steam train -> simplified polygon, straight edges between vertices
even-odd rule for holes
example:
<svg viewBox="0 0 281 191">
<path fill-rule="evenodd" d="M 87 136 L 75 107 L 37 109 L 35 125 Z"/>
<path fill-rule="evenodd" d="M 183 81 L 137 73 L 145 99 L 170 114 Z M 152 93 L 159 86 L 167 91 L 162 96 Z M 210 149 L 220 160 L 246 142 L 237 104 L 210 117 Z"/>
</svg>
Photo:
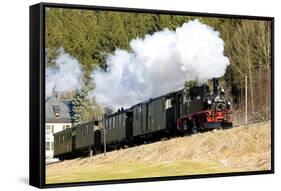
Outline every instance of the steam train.
<svg viewBox="0 0 281 191">
<path fill-rule="evenodd" d="M 79 156 L 84 153 L 97 153 L 101 152 L 105 149 L 128 146 L 131 146 L 161 139 L 161 138 L 207 131 L 214 129 L 224 129 L 232 126 L 231 118 L 231 102 L 226 98 L 224 89 L 219 86 L 219 79 L 213 78 L 213 94 L 211 94 L 208 84 L 188 86 L 180 90 L 163 95 L 137 104 L 127 109 L 122 109 L 115 113 L 109 115 L 105 115 L 104 119 L 100 121 L 94 121 L 74 126 L 73 127 L 54 134 L 54 157 L 61 160 L 72 157 Z"/>
</svg>

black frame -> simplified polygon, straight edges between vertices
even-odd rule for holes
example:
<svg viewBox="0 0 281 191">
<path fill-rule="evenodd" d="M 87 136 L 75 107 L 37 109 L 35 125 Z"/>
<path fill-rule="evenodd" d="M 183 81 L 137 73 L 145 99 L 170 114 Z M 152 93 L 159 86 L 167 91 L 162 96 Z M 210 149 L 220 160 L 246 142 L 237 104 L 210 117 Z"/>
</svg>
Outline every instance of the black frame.
<svg viewBox="0 0 281 191">
<path fill-rule="evenodd" d="M 30 109 L 29 113 L 30 117 L 29 142 L 29 184 L 39 188 L 47 188 L 73 186 L 97 185 L 104 184 L 129 183 L 136 182 L 159 181 L 202 178 L 235 176 L 265 174 L 270 174 L 274 173 L 275 166 L 274 163 L 274 17 L 253 16 L 245 15 L 218 14 L 210 13 L 201 13 L 177 11 L 146 9 L 127 8 L 86 5 L 63 4 L 51 3 L 41 3 L 30 6 L 29 10 L 30 16 L 30 83 Z M 112 180 L 68 183 L 48 184 L 45 183 L 45 127 L 45 67 L 45 7 L 56 8 L 64 8 L 90 10 L 99 10 L 125 12 L 149 13 L 170 14 L 192 16 L 209 17 L 230 18 L 256 20 L 263 20 L 271 22 L 271 92 L 271 170 L 228 173 L 208 174 L 166 177 L 148 178 L 134 179 Z"/>
</svg>

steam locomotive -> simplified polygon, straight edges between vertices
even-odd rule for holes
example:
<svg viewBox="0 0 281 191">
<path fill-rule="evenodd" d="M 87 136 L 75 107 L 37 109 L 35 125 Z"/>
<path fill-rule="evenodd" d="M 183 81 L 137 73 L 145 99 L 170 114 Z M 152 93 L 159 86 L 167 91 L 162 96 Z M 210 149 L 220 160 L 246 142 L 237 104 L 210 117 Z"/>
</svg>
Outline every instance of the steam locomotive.
<svg viewBox="0 0 281 191">
<path fill-rule="evenodd" d="M 106 149 L 128 146 L 132 146 L 136 144 L 158 140 L 165 137 L 178 136 L 216 129 L 224 129 L 232 126 L 231 118 L 231 102 L 227 99 L 223 88 L 219 86 L 219 79 L 213 78 L 213 94 L 211 94 L 208 84 L 188 86 L 180 90 L 163 95 L 137 104 L 127 109 L 122 109 L 115 113 L 109 115 L 105 115 L 103 120 L 99 121 L 94 121 L 74 126 L 73 127 L 54 134 L 54 157 L 61 160 L 70 157 L 79 156 L 84 153 L 98 153 Z"/>
</svg>

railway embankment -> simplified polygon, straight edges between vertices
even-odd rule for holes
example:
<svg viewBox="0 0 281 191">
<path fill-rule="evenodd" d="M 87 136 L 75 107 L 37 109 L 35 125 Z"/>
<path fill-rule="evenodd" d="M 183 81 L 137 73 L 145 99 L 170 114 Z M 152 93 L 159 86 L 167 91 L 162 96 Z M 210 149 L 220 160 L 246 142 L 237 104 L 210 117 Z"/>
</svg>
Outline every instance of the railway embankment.
<svg viewBox="0 0 281 191">
<path fill-rule="evenodd" d="M 102 154 L 90 157 L 78 158 L 57 163 L 47 165 L 46 170 L 47 183 L 86 181 L 117 179 L 168 176 L 215 173 L 269 170 L 271 167 L 271 126 L 270 122 L 263 122 L 244 126 L 240 126 L 225 130 L 215 130 L 210 132 L 195 134 L 190 136 L 180 137 L 120 150 L 116 150 L 108 153 L 105 156 Z"/>
</svg>

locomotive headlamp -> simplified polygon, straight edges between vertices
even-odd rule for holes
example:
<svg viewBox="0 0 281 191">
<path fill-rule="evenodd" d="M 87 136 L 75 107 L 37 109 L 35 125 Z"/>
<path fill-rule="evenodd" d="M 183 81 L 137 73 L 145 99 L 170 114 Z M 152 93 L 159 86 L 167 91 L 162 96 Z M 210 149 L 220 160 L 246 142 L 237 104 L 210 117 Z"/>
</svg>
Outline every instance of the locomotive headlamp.
<svg viewBox="0 0 281 191">
<path fill-rule="evenodd" d="M 224 91 L 224 88 L 221 88 L 221 92 L 224 93 L 225 89 Z"/>
<path fill-rule="evenodd" d="M 229 100 L 227 103 L 230 107 L 231 103 Z"/>
<path fill-rule="evenodd" d="M 213 101 L 209 100 L 207 102 L 210 106 L 212 102 Z"/>
</svg>

